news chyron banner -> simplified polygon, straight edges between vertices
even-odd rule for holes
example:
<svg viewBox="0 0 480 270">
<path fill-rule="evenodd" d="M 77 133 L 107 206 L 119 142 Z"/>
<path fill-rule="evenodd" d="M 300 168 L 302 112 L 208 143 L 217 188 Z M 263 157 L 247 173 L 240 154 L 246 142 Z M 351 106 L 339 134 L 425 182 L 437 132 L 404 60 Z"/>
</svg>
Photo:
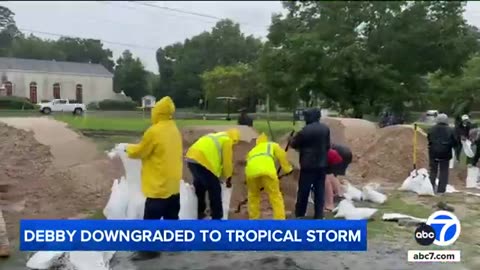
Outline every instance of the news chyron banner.
<svg viewBox="0 0 480 270">
<path fill-rule="evenodd" d="M 177 221 L 163 220 L 20 220 L 20 227 L 21 236 L 20 243 L 20 250 L 25 251 L 195 251 L 367 251 L 367 222 L 363 220 L 354 221 L 338 220 L 286 220 L 282 221 L 264 220 L 181 220 Z"/>
</svg>

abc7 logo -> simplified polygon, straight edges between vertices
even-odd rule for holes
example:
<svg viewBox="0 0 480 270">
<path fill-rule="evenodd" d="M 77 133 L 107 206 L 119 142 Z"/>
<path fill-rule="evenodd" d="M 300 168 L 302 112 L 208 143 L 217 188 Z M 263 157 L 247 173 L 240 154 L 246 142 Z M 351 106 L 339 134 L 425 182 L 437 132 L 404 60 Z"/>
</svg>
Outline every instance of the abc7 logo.
<svg viewBox="0 0 480 270">
<path fill-rule="evenodd" d="M 420 224 L 415 231 L 415 238 L 418 244 L 426 246 L 431 245 L 432 243 L 438 246 L 448 246 L 454 243 L 458 238 L 460 236 L 461 228 L 460 222 L 457 217 L 453 214 L 449 212 L 443 211 L 437 211 L 431 215 L 428 219 L 426 223 Z"/>
<path fill-rule="evenodd" d="M 415 240 L 416 240 L 418 244 L 425 246 L 431 245 L 435 240 L 436 236 L 435 232 L 432 226 L 422 223 L 415 231 Z"/>
</svg>

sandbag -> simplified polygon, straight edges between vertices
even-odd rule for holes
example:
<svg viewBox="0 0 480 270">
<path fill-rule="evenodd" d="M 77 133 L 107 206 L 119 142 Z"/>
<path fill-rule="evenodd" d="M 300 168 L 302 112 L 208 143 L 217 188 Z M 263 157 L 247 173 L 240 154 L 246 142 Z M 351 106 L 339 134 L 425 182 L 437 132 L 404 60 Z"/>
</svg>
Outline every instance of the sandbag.
<svg viewBox="0 0 480 270">
<path fill-rule="evenodd" d="M 452 157 L 449 162 L 449 168 L 452 169 L 454 168 L 456 157 L 455 151 L 452 148 Z"/>
<path fill-rule="evenodd" d="M 355 207 L 353 203 L 350 199 L 343 199 L 332 211 L 334 214 L 335 212 L 335 218 L 340 218 L 345 217 L 346 213 L 348 213 L 352 211 L 355 211 Z"/>
<path fill-rule="evenodd" d="M 31 269 L 49 269 L 54 265 L 55 261 L 59 259 L 65 252 L 59 251 L 39 251 L 34 254 L 27 262 L 26 266 Z"/>
<path fill-rule="evenodd" d="M 462 140 L 462 147 L 466 156 L 470 158 L 473 158 L 475 154 L 475 152 L 472 148 L 472 144 L 470 140 L 466 139 L 468 140 Z"/>
<path fill-rule="evenodd" d="M 130 191 L 129 189 L 128 198 L 128 202 L 126 214 L 126 219 L 139 219 L 139 220 L 143 219 L 144 215 L 145 203 L 146 199 L 142 192 L 136 191 Z"/>
<path fill-rule="evenodd" d="M 356 208 L 353 210 L 347 211 L 345 214 L 345 219 L 348 220 L 366 220 L 371 219 L 371 218 L 378 210 L 379 209 L 369 208 Z"/>
<path fill-rule="evenodd" d="M 127 216 L 127 208 L 129 200 L 128 197 L 128 187 L 123 176 L 120 180 L 115 179 L 111 189 L 111 194 L 106 206 L 103 210 L 104 216 L 108 219 L 125 219 Z"/>
<path fill-rule="evenodd" d="M 183 220 L 196 219 L 198 218 L 198 210 L 197 212 L 198 204 L 198 200 L 196 195 L 194 186 L 187 183 L 183 180 L 181 180 L 180 189 L 180 204 L 179 219 Z"/>
<path fill-rule="evenodd" d="M 354 186 L 348 182 L 346 182 L 343 186 L 344 191 L 345 189 L 344 196 L 347 199 L 358 201 L 361 201 L 362 199 L 362 191 L 361 191 Z"/>
<path fill-rule="evenodd" d="M 387 200 L 387 196 L 377 191 L 379 185 L 377 184 L 369 184 L 362 188 L 362 199 L 368 201 L 374 202 L 375 203 L 382 204 Z"/>
<path fill-rule="evenodd" d="M 227 188 L 224 182 L 221 184 L 222 190 L 222 195 L 221 193 L 222 198 L 223 216 L 222 220 L 228 220 L 229 213 L 230 207 L 231 196 L 232 192 L 232 188 Z"/>
<path fill-rule="evenodd" d="M 72 264 L 78 270 L 110 270 L 110 261 L 113 255 L 112 252 L 88 251 L 73 251 L 69 253 L 69 260 Z"/>
<path fill-rule="evenodd" d="M 414 192 L 420 195 L 425 195 L 434 196 L 434 191 L 431 183 L 429 177 L 428 172 L 426 169 L 422 168 L 422 169 L 412 171 L 410 174 L 403 183 L 399 190 L 410 191 Z"/>
<path fill-rule="evenodd" d="M 477 182 L 479 178 L 479 172 L 480 174 L 479 168 L 475 166 L 472 166 L 467 168 L 466 187 L 467 188 L 477 188 L 478 186 Z"/>
</svg>

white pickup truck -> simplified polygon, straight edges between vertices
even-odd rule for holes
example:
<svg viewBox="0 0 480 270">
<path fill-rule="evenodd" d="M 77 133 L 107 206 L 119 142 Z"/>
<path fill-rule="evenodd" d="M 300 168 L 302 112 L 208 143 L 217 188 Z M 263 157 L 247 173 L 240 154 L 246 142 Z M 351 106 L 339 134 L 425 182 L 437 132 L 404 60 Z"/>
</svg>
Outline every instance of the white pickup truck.
<svg viewBox="0 0 480 270">
<path fill-rule="evenodd" d="M 79 115 L 86 111 L 86 107 L 84 104 L 78 103 L 72 103 L 67 99 L 53 99 L 52 101 L 45 103 L 39 103 L 40 107 L 39 111 L 44 114 L 49 114 L 52 112 L 71 112 L 74 114 Z"/>
</svg>

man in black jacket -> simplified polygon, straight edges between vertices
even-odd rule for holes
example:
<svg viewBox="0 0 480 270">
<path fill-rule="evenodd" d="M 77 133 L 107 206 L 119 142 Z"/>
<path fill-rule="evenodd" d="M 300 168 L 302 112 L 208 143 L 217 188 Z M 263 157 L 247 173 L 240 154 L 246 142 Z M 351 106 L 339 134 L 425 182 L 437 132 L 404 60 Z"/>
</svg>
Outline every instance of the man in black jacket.
<svg viewBox="0 0 480 270">
<path fill-rule="evenodd" d="M 315 206 L 314 219 L 323 219 L 324 197 L 325 180 L 328 163 L 327 162 L 327 154 L 330 147 L 330 129 L 324 124 L 319 122 L 321 115 L 320 109 L 313 108 L 304 111 L 304 119 L 306 123 L 305 127 L 295 135 L 291 142 L 290 146 L 298 151 L 300 156 L 300 177 L 298 185 L 297 199 L 295 209 L 295 214 L 297 218 L 305 216 L 307 208 L 309 195 L 312 185 L 314 192 L 314 202 Z"/>
<path fill-rule="evenodd" d="M 448 119 L 447 115 L 442 113 L 437 116 L 437 124 L 430 129 L 428 133 L 428 145 L 430 169 L 430 180 L 435 192 L 437 174 L 438 175 L 439 181 L 437 193 L 445 193 L 449 175 L 449 162 L 452 157 L 452 149 L 456 148 L 457 142 L 453 128 L 448 125 Z"/>
</svg>

